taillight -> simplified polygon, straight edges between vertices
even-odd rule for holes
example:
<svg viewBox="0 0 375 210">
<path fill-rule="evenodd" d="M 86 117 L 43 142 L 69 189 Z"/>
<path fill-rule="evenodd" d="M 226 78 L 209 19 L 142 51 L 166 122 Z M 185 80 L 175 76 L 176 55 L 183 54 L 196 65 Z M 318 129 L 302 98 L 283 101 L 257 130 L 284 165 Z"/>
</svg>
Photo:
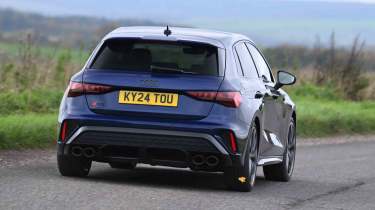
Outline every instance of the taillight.
<svg viewBox="0 0 375 210">
<path fill-rule="evenodd" d="M 221 130 L 220 133 L 220 135 L 224 141 L 224 142 L 233 154 L 237 153 L 238 149 L 237 140 L 233 131 L 231 130 Z"/>
<path fill-rule="evenodd" d="M 60 136 L 60 140 L 63 142 L 65 142 L 67 136 L 68 126 L 68 122 L 66 121 L 64 121 L 61 127 Z"/>
<path fill-rule="evenodd" d="M 236 108 L 240 106 L 241 100 L 241 94 L 238 92 L 223 92 L 203 91 L 190 91 L 186 93 L 192 97 L 202 100 L 210 101 L 214 101 L 221 104 L 225 106 L 232 107 Z"/>
<path fill-rule="evenodd" d="M 83 84 L 78 82 L 70 82 L 68 94 L 68 97 L 73 97 L 80 96 L 84 94 L 84 91 Z"/>
<path fill-rule="evenodd" d="M 187 93 L 187 94 L 193 97 L 201 100 L 214 101 L 216 97 L 217 93 L 218 92 L 211 92 L 195 91 L 190 91 L 188 92 Z"/>
<path fill-rule="evenodd" d="M 238 92 L 218 92 L 217 96 L 216 97 L 216 101 L 226 106 L 233 107 L 237 108 L 238 107 L 240 106 L 241 100 L 241 94 Z"/>
<path fill-rule="evenodd" d="M 74 120 L 64 120 L 62 124 L 61 123 L 59 138 L 58 142 L 59 141 L 65 143 L 69 138 L 75 130 L 79 128 L 79 124 L 78 121 Z"/>
<path fill-rule="evenodd" d="M 68 97 L 73 97 L 80 96 L 84 94 L 101 94 L 109 92 L 113 90 L 114 89 L 110 86 L 94 84 L 85 83 L 75 82 L 71 81 L 69 86 Z"/>
</svg>

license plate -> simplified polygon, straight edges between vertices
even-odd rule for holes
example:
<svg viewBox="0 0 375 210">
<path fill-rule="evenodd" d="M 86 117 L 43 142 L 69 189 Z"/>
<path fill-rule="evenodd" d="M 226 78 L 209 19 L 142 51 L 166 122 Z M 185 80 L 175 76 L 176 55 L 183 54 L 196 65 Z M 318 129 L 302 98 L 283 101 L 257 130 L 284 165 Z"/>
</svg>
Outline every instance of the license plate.
<svg viewBox="0 0 375 210">
<path fill-rule="evenodd" d="M 177 107 L 179 95 L 178 94 L 170 93 L 149 92 L 137 91 L 133 91 L 121 90 L 119 93 L 119 97 L 118 102 L 121 104 L 132 104 L 145 105 L 160 106 Z"/>
</svg>

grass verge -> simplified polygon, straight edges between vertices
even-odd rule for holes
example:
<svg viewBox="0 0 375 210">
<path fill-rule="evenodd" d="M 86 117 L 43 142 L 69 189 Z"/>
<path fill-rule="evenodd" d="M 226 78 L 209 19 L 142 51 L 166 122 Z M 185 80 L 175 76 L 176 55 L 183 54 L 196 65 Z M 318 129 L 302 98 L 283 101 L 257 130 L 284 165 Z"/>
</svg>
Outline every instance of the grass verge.
<svg viewBox="0 0 375 210">
<path fill-rule="evenodd" d="M 359 134 L 375 133 L 375 101 L 359 102 L 337 101 L 327 101 L 307 99 L 303 100 L 299 99 L 297 102 L 297 132 L 300 137 L 319 137 L 332 135 L 353 134 Z"/>
<path fill-rule="evenodd" d="M 320 101 L 309 99 L 297 101 L 297 132 L 299 137 L 319 137 L 344 134 L 358 134 L 375 133 L 375 102 L 358 102 L 336 101 Z M 0 125 L 0 149 L 40 148 L 43 148 L 54 145 L 56 136 L 57 114 L 33 114 L 15 115 L 1 116 Z"/>
<path fill-rule="evenodd" d="M 0 93 L 0 115 L 16 115 L 32 113 L 50 113 L 54 112 L 58 109 L 61 99 L 63 95 L 63 91 L 57 91 L 53 90 L 41 89 L 42 90 L 22 91 L 18 91 L 20 92 L 14 91 L 4 92 Z"/>
<path fill-rule="evenodd" d="M 57 114 L 27 114 L 25 115 L 18 115 L 0 116 L 0 149 L 9 149 L 32 148 L 43 148 L 48 147 L 54 145 L 56 137 Z"/>
<path fill-rule="evenodd" d="M 375 133 L 375 101 L 352 101 L 344 100 L 341 91 L 329 86 L 318 86 L 306 83 L 290 87 L 288 91 L 297 106 L 297 128 L 298 136 L 303 137 L 319 137 L 335 135 L 360 134 L 364 134 Z"/>
<path fill-rule="evenodd" d="M 371 134 L 375 133 L 375 101 L 366 101 L 356 102 L 343 100 L 335 90 L 329 87 L 319 87 L 307 84 L 294 87 L 288 91 L 297 104 L 297 132 L 299 137 L 320 137 L 333 135 L 354 134 Z M 52 90 L 35 90 L 16 93 L 0 93 L 0 149 L 37 148 L 52 146 L 55 142 L 56 134 L 57 116 L 56 111 L 63 92 L 56 92 Z"/>
</svg>

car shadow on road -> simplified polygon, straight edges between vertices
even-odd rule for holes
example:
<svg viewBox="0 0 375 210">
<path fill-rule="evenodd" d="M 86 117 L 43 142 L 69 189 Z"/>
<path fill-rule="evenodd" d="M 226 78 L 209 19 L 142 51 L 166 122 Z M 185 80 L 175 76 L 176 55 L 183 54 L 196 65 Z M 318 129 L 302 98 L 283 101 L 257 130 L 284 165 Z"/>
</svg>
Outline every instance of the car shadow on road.
<svg viewBox="0 0 375 210">
<path fill-rule="evenodd" d="M 186 169 L 179 169 L 164 167 L 138 167 L 132 170 L 113 169 L 109 168 L 101 168 L 98 170 L 93 169 L 86 181 L 96 181 L 110 183 L 145 186 L 152 187 L 175 188 L 189 190 L 202 190 L 213 191 L 218 190 L 222 191 L 226 189 L 224 181 L 224 177 L 222 173 L 214 173 L 193 171 Z M 263 177 L 257 177 L 256 189 L 268 185 Z"/>
</svg>

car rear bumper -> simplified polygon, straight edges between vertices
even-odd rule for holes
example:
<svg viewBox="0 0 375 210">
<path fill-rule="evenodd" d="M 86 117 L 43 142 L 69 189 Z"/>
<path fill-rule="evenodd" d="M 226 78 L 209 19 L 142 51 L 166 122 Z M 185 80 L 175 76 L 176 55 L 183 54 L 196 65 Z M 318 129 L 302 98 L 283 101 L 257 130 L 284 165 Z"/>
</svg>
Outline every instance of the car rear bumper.
<svg viewBox="0 0 375 210">
<path fill-rule="evenodd" d="M 73 148 L 81 148 L 82 152 L 86 148 L 93 148 L 96 154 L 91 158 L 95 161 L 104 162 L 127 162 L 144 163 L 154 165 L 163 165 L 177 167 L 189 167 L 193 169 L 200 170 L 222 171 L 226 167 L 241 166 L 241 155 L 232 153 L 225 148 L 215 136 L 204 133 L 167 130 L 130 128 L 118 127 L 90 126 L 84 126 L 77 129 L 65 143 L 59 143 L 58 150 L 58 155 L 74 155 Z M 213 156 L 218 157 L 219 163 L 209 167 L 208 164 L 196 165 L 193 160 L 198 155 L 206 158 Z"/>
<path fill-rule="evenodd" d="M 128 146 L 144 147 L 163 148 L 177 149 L 200 152 L 208 152 L 219 153 L 225 155 L 229 154 L 228 153 L 225 148 L 212 136 L 208 134 L 198 133 L 193 132 L 173 131 L 165 130 L 143 129 L 132 128 L 112 127 L 86 126 L 80 128 L 67 140 L 67 144 L 76 144 L 105 145 Z"/>
</svg>

